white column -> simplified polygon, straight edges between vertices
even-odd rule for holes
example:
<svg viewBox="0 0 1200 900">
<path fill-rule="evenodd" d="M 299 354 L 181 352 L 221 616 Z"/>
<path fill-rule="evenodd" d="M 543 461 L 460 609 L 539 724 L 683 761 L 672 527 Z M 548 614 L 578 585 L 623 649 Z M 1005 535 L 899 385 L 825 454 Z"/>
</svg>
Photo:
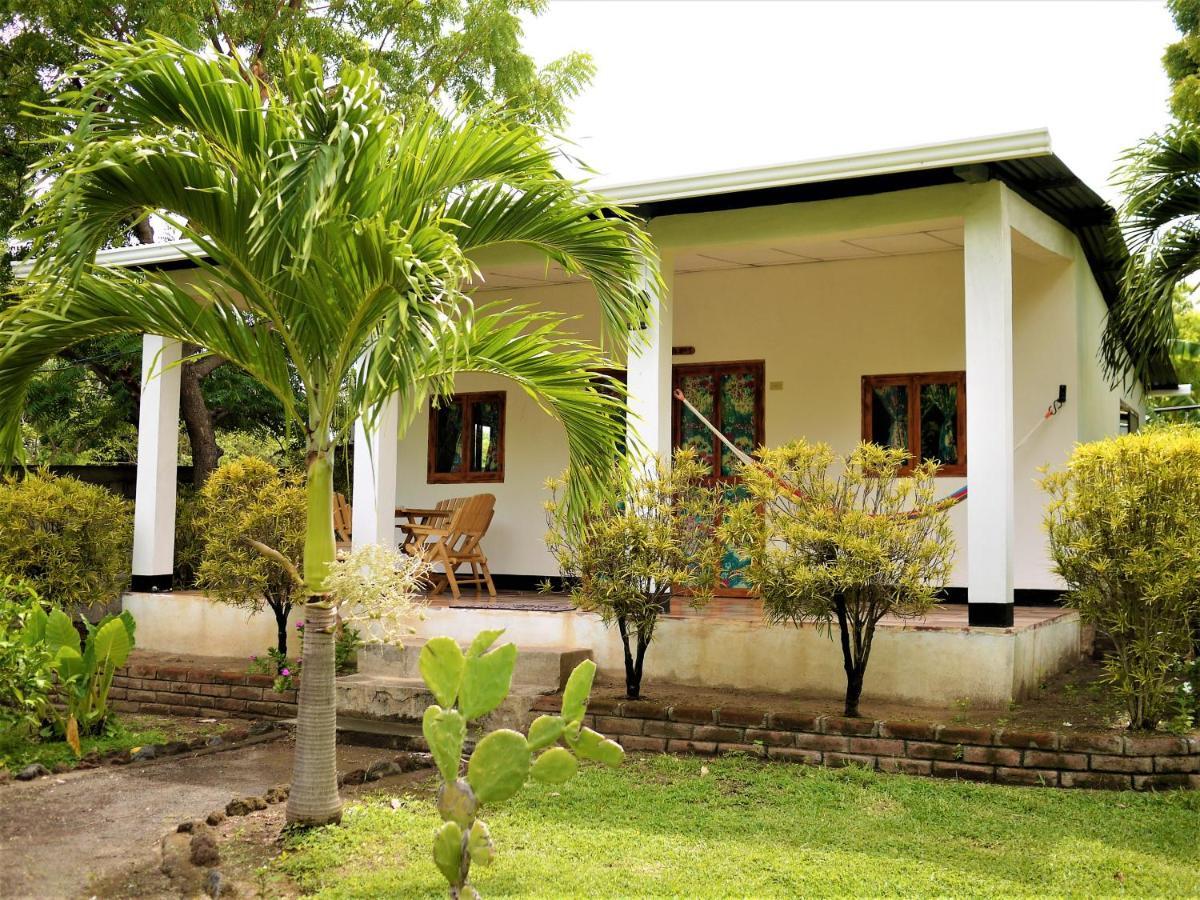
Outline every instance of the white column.
<svg viewBox="0 0 1200 900">
<path fill-rule="evenodd" d="M 967 441 L 969 497 L 967 504 L 967 537 L 969 621 L 972 625 L 1007 626 L 1012 624 L 1014 522 L 1012 276 L 1012 246 L 1006 188 L 998 181 L 978 186 L 965 214 L 964 236 Z"/>
<path fill-rule="evenodd" d="M 182 348 L 179 341 L 148 334 L 143 336 L 142 355 L 142 376 L 139 415 L 132 574 L 131 588 L 135 591 L 170 591 L 172 586 L 179 422 L 180 372 L 178 365 Z"/>
<path fill-rule="evenodd" d="M 671 398 L 672 380 L 672 311 L 670 302 L 673 289 L 674 263 L 672 255 L 664 254 L 660 262 L 663 282 L 662 290 L 657 290 L 651 277 L 646 278 L 647 290 L 652 291 L 651 316 L 641 333 L 642 342 L 638 342 L 636 334 L 630 348 L 627 366 L 628 405 L 631 413 L 627 428 L 631 446 L 639 442 L 647 452 L 658 455 L 669 463 L 672 446 Z"/>
<path fill-rule="evenodd" d="M 396 545 L 395 521 L 399 410 L 399 395 L 393 395 L 380 408 L 371 428 L 367 428 L 362 418 L 356 420 L 354 434 L 354 465 L 352 507 L 352 544 L 354 548 L 373 543 L 394 549 Z"/>
</svg>

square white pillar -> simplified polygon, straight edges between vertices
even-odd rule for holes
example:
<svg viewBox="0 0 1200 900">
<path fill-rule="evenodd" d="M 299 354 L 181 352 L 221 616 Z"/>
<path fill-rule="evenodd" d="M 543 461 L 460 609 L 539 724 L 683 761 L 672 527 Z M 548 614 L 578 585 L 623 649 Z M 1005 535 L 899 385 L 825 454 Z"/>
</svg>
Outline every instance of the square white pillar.
<svg viewBox="0 0 1200 900">
<path fill-rule="evenodd" d="M 1012 293 L 1012 244 L 1006 187 L 995 181 L 977 186 L 965 214 L 964 233 L 966 395 L 969 498 L 967 502 L 968 608 L 970 625 L 1006 627 L 1013 623 L 1014 473 Z"/>
<path fill-rule="evenodd" d="M 133 555 L 131 589 L 135 591 L 170 591 L 172 587 L 178 446 L 181 342 L 148 334 L 143 336 L 142 357 L 142 375 L 139 412 Z"/>
<path fill-rule="evenodd" d="M 392 395 L 379 409 L 370 430 L 361 417 L 355 422 L 353 491 L 352 502 L 352 544 L 354 548 L 374 543 L 393 549 L 397 546 L 395 523 L 399 413 L 399 395 Z"/>
<path fill-rule="evenodd" d="M 673 290 L 674 262 L 670 255 L 664 254 L 660 261 L 663 285 L 660 290 L 648 272 L 645 282 L 646 290 L 651 293 L 650 318 L 638 336 L 633 334 L 627 364 L 628 405 L 631 413 L 627 426 L 631 447 L 640 444 L 646 452 L 657 455 L 669 464 L 672 450 L 672 319 L 671 296 Z"/>
</svg>

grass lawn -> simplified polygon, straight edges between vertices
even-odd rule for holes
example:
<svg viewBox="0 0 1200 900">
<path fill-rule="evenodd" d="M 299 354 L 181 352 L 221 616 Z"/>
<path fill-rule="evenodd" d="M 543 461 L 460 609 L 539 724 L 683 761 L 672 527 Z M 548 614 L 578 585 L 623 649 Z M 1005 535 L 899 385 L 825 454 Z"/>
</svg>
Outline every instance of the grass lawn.
<svg viewBox="0 0 1200 900">
<path fill-rule="evenodd" d="M 485 813 L 499 854 L 491 868 L 473 868 L 474 883 L 484 896 L 781 896 L 910 894 L 931 895 L 1194 895 L 1200 893 L 1200 793 L 1139 794 L 1012 788 L 877 774 L 858 769 L 832 770 L 735 758 L 708 760 L 655 756 L 631 756 L 618 772 L 587 765 L 573 782 L 557 789 L 530 783 L 520 795 Z M 264 884 L 278 878 L 303 891 L 332 897 L 445 896 L 445 887 L 430 858 L 430 841 L 437 820 L 428 796 L 406 796 L 395 809 L 387 794 L 348 807 L 343 825 L 290 839 L 285 853 L 262 873 Z"/>
</svg>

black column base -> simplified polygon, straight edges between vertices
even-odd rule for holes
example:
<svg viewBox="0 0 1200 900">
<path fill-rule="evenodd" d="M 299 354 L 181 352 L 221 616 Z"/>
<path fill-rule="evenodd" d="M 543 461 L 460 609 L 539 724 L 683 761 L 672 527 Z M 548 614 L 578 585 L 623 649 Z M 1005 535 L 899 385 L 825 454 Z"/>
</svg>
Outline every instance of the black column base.
<svg viewBox="0 0 1200 900">
<path fill-rule="evenodd" d="M 1014 623 L 1014 603 L 968 603 L 968 625 L 974 627 L 996 627 L 1003 628 L 1012 627 Z"/>
<path fill-rule="evenodd" d="M 130 591 L 135 592 L 156 593 L 171 592 L 173 585 L 173 577 L 171 573 L 163 575 L 132 575 Z"/>
</svg>

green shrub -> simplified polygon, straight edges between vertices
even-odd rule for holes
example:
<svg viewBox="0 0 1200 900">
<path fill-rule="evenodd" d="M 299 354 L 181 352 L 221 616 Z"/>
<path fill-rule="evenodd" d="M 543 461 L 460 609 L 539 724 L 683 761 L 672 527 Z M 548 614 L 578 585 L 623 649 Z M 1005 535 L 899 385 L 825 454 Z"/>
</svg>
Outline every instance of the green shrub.
<svg viewBox="0 0 1200 900">
<path fill-rule="evenodd" d="M 714 534 L 725 488 L 711 484 L 711 472 L 692 451 L 679 450 L 669 468 L 659 460 L 651 473 L 637 476 L 627 486 L 615 471 L 608 500 L 592 506 L 581 522 L 569 517 L 559 497 L 566 480 L 551 481 L 552 498 L 546 505 L 549 529 L 546 541 L 576 602 L 583 608 L 599 613 L 606 625 L 617 624 L 624 651 L 627 697 L 639 698 L 644 659 L 658 620 L 674 591 L 687 590 L 694 606 L 702 606 L 711 596 L 718 577 L 724 548 Z"/>
<path fill-rule="evenodd" d="M 174 582 L 176 589 L 186 589 L 195 587 L 205 541 L 205 534 L 199 527 L 200 500 L 196 492 L 189 486 L 181 486 L 178 494 L 175 521 L 174 560 Z"/>
<path fill-rule="evenodd" d="M 47 715 L 52 684 L 51 673 L 51 654 L 44 643 L 26 640 L 26 629 L 36 610 L 40 612 L 42 600 L 31 586 L 10 576 L 0 577 L 0 733 L 21 737 L 36 733 Z"/>
<path fill-rule="evenodd" d="M 302 473 L 282 473 L 270 463 L 254 457 L 245 457 L 221 465 L 201 488 L 194 526 L 205 537 L 196 579 L 198 586 L 219 601 L 257 611 L 269 606 L 275 616 L 277 628 L 277 651 L 282 657 L 287 655 L 288 619 L 300 588 L 292 572 L 301 569 L 307 513 Z M 264 549 L 275 552 L 280 558 L 264 553 Z"/>
<path fill-rule="evenodd" d="M 27 581 L 45 601 L 70 613 L 97 603 L 104 604 L 117 600 L 128 584 L 131 565 L 133 504 L 103 488 L 68 477 L 56 477 L 40 471 L 29 471 L 23 480 L 9 475 L 0 485 L 0 575 L 11 575 Z"/>
<path fill-rule="evenodd" d="M 1192 656 L 1192 627 L 1200 613 L 1200 429 L 1180 427 L 1149 430 L 1076 447 L 1064 471 L 1047 476 L 1042 483 L 1051 498 L 1045 517 L 1055 568 L 1070 589 L 1065 600 L 1112 642 L 1115 651 L 1104 660 L 1107 677 L 1128 709 L 1131 728 L 1152 729 L 1168 715 L 1177 683 L 1178 663 Z"/>
<path fill-rule="evenodd" d="M 578 759 L 597 761 L 616 768 L 624 759 L 624 748 L 583 724 L 597 665 L 586 659 L 573 670 L 564 689 L 560 715 L 541 715 L 531 723 L 527 736 L 510 729 L 497 729 L 479 739 L 467 763 L 465 778 L 460 776 L 468 724 L 489 714 L 502 704 L 509 694 L 518 648 L 510 642 L 489 650 L 504 630 L 480 632 L 465 653 L 452 638 L 435 636 L 423 646 L 419 659 L 420 674 L 436 701 L 424 712 L 422 730 L 441 779 L 436 807 L 443 822 L 433 839 L 433 860 L 450 886 L 450 897 L 478 896 L 468 881 L 472 864 L 489 865 L 495 852 L 487 824 L 479 817 L 481 806 L 506 800 L 516 794 L 530 778 L 558 786 L 572 779 L 578 768 Z"/>
<path fill-rule="evenodd" d="M 80 736 L 98 734 L 103 731 L 109 713 L 108 696 L 116 669 L 124 665 L 134 646 L 135 622 L 130 612 L 107 616 L 94 626 L 85 619 L 86 641 L 81 641 L 79 632 L 63 610 L 53 609 L 48 614 L 38 605 L 25 624 L 24 638 L 32 646 L 43 645 L 52 657 L 51 666 L 55 675 L 54 704 L 48 707 L 56 732 L 80 754 Z"/>
<path fill-rule="evenodd" d="M 847 680 L 844 715 L 855 716 L 877 624 L 884 615 L 907 617 L 924 615 L 933 605 L 949 574 L 955 546 L 945 509 L 935 505 L 935 464 L 927 461 L 902 478 L 899 473 L 908 460 L 907 452 L 863 442 L 846 457 L 836 457 L 827 445 L 797 441 L 779 448 L 759 451 L 762 466 L 745 466 L 742 473 L 750 498 L 731 507 L 720 529 L 723 536 L 750 560 L 745 579 L 762 595 L 765 616 L 773 622 L 813 622 L 831 634 L 836 622 Z"/>
</svg>

